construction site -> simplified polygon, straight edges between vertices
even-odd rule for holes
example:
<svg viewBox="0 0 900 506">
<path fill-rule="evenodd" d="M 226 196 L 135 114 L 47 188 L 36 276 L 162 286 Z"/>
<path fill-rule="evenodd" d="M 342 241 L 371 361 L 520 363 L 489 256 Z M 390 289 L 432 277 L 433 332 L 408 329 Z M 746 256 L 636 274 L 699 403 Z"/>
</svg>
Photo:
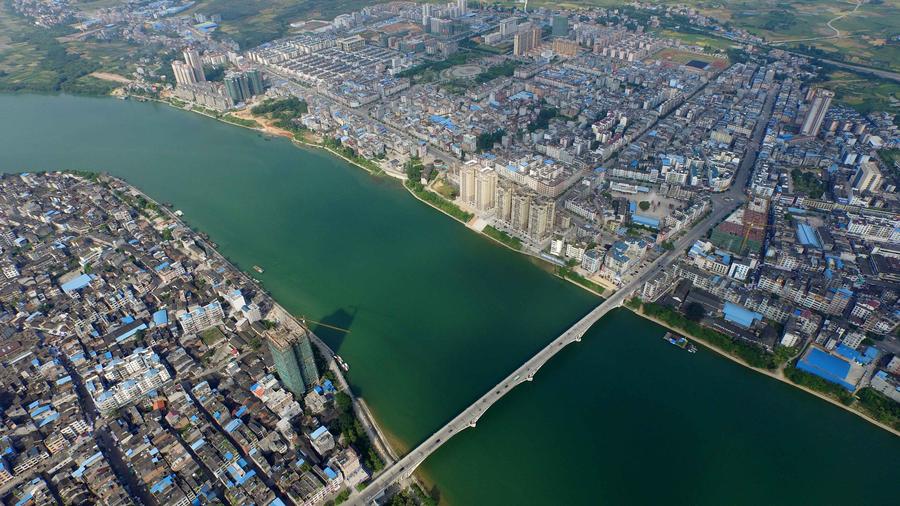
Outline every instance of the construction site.
<svg viewBox="0 0 900 506">
<path fill-rule="evenodd" d="M 762 247 L 764 239 L 768 213 L 768 200 L 760 198 L 755 198 L 744 206 L 733 213 L 714 229 L 710 237 L 711 242 L 719 248 L 744 257 L 751 251 L 758 252 Z"/>
</svg>

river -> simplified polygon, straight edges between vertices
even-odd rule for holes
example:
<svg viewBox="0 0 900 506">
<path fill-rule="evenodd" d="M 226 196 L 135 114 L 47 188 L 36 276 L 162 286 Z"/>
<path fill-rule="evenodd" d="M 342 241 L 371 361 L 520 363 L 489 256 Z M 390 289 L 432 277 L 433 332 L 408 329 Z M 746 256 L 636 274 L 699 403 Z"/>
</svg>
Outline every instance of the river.
<svg viewBox="0 0 900 506">
<path fill-rule="evenodd" d="M 396 181 L 373 177 L 321 151 L 296 148 L 283 139 L 268 140 L 259 134 L 158 104 L 70 96 L 0 95 L 0 171 L 70 169 L 103 170 L 133 183 L 154 198 L 183 210 L 187 222 L 210 235 L 222 253 L 246 270 L 255 263 L 266 269 L 258 278 L 286 309 L 351 331 L 315 330 L 351 364 L 350 381 L 398 446 L 408 447 L 423 439 L 594 306 L 599 299 L 547 273 L 525 257 L 498 246 L 410 197 Z M 618 309 L 594 327 L 580 344 L 565 349 L 539 372 L 534 381 L 515 390 L 479 421 L 478 427 L 453 439 L 424 464 L 424 472 L 450 504 L 776 504 L 816 503 L 891 504 L 897 498 L 898 438 L 820 400 L 703 350 L 692 356 L 662 341 L 663 328 Z"/>
</svg>

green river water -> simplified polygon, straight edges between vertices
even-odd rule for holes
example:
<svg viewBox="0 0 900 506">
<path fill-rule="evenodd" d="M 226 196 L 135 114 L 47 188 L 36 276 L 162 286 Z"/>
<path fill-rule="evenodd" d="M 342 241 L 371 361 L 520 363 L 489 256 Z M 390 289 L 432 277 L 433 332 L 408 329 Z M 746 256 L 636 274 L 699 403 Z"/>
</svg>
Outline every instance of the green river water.
<svg viewBox="0 0 900 506">
<path fill-rule="evenodd" d="M 161 202 L 172 202 L 190 224 L 209 234 L 224 254 L 241 267 L 264 266 L 265 273 L 257 276 L 280 303 L 295 313 L 352 330 L 348 335 L 316 329 L 351 365 L 350 381 L 397 443 L 409 447 L 421 441 L 585 313 L 600 300 L 542 270 L 526 258 L 494 244 L 410 197 L 397 182 L 369 175 L 318 150 L 298 149 L 285 140 L 267 140 L 256 133 L 157 104 L 66 96 L 0 95 L 0 171 L 75 169 L 106 171 L 128 180 Z M 515 389 L 484 416 L 476 427 L 452 439 L 422 467 L 447 502 L 457 504 L 897 504 L 900 439 L 840 409 L 704 350 L 692 356 L 662 341 L 663 328 L 619 309 L 597 324 L 581 343 L 565 349 L 539 372 L 534 381 Z"/>
</svg>

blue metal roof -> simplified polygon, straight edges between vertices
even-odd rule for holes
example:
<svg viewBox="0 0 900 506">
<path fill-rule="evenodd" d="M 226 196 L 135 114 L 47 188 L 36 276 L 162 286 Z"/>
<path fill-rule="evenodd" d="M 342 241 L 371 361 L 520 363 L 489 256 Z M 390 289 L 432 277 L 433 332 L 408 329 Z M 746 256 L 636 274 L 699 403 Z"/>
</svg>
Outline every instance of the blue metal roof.
<svg viewBox="0 0 900 506">
<path fill-rule="evenodd" d="M 81 289 L 89 285 L 89 284 L 93 278 L 93 276 L 89 274 L 81 274 L 81 275 L 61 285 L 62 291 L 67 294 L 73 291 Z"/>
<path fill-rule="evenodd" d="M 736 324 L 745 328 L 749 328 L 753 324 L 754 320 L 761 320 L 762 316 L 760 313 L 754 312 L 742 306 L 729 302 L 725 302 L 723 311 L 725 320 Z"/>
<path fill-rule="evenodd" d="M 164 325 L 168 323 L 168 318 L 166 309 L 160 309 L 154 313 L 152 317 L 154 324 L 158 326 L 160 325 Z"/>
<path fill-rule="evenodd" d="M 803 223 L 798 223 L 797 228 L 796 226 L 798 239 L 804 246 L 811 246 L 818 249 L 821 249 L 822 245 L 819 240 L 817 232 L 810 225 Z"/>
<path fill-rule="evenodd" d="M 659 219 L 650 217 L 633 214 L 632 217 L 632 221 L 641 225 L 647 226 L 655 229 L 659 229 Z"/>
<path fill-rule="evenodd" d="M 853 391 L 856 387 L 844 380 L 849 372 L 851 367 L 850 363 L 816 348 L 812 348 L 806 356 L 798 362 L 797 367 L 802 370 L 820 377 L 843 387 L 848 390 Z"/>
</svg>

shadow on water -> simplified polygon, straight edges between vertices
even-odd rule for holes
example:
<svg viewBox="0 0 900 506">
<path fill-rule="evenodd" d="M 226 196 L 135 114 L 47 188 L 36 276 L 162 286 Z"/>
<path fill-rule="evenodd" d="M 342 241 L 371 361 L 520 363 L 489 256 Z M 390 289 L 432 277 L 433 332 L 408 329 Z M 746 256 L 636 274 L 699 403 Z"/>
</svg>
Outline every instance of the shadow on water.
<svg viewBox="0 0 900 506">
<path fill-rule="evenodd" d="M 340 308 L 328 315 L 317 319 L 315 323 L 309 321 L 310 329 L 326 343 L 336 353 L 340 353 L 340 349 L 343 342 L 352 327 L 352 324 L 358 312 L 358 307 L 353 306 L 348 308 Z"/>
</svg>

